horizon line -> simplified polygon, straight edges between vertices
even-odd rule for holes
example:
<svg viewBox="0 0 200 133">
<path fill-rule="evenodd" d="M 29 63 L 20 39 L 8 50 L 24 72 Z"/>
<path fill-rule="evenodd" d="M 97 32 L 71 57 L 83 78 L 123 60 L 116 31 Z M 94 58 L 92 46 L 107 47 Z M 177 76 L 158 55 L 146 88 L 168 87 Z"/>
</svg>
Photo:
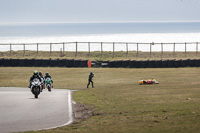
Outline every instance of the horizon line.
<svg viewBox="0 0 200 133">
<path fill-rule="evenodd" d="M 22 24 L 66 24 L 64 23 L 69 24 L 84 24 L 85 22 L 85 24 L 89 23 L 87 24 L 92 23 L 178 23 L 193 22 L 200 22 L 200 20 L 186 20 L 180 21 L 181 20 L 177 21 L 82 21 L 78 22 L 76 21 L 60 22 L 0 22 L 0 25 L 7 25 Z"/>
</svg>

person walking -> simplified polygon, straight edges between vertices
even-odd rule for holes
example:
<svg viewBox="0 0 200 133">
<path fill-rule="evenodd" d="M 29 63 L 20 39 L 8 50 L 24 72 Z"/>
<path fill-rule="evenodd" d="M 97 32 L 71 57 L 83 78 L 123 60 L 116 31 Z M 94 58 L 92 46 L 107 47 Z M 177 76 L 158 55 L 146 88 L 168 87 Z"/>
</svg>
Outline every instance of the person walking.
<svg viewBox="0 0 200 133">
<path fill-rule="evenodd" d="M 90 81 L 92 84 L 92 88 L 94 88 L 93 77 L 94 77 L 94 73 L 92 72 L 91 71 L 88 79 L 87 89 L 88 87 L 89 89 Z"/>
</svg>

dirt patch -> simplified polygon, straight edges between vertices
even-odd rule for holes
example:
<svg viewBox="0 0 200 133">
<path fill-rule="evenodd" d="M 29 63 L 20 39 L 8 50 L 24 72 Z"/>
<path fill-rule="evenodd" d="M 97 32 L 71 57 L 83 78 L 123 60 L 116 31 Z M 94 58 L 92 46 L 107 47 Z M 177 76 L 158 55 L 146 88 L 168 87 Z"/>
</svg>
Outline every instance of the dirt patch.
<svg viewBox="0 0 200 133">
<path fill-rule="evenodd" d="M 76 103 L 75 101 L 72 101 L 73 110 L 74 122 L 75 123 L 83 121 L 93 116 L 94 116 L 94 110 L 89 110 L 86 105 Z"/>
</svg>

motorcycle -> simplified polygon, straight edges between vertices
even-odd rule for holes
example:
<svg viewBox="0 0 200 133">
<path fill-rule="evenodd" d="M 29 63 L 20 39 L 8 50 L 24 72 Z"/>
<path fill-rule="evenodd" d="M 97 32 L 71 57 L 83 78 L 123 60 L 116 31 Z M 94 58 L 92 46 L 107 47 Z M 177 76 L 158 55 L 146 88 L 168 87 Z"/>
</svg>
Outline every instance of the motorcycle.
<svg viewBox="0 0 200 133">
<path fill-rule="evenodd" d="M 156 79 L 150 79 L 148 80 L 142 80 L 138 81 L 139 85 L 150 84 L 159 84 L 158 80 L 157 82 Z"/>
<path fill-rule="evenodd" d="M 45 90 L 45 79 L 43 78 L 41 78 L 41 93 L 44 88 Z"/>
<path fill-rule="evenodd" d="M 31 84 L 31 91 L 35 96 L 35 98 L 38 98 L 38 96 L 40 93 L 42 88 L 41 87 L 41 82 L 38 80 L 40 79 L 34 78 Z"/>
<path fill-rule="evenodd" d="M 49 92 L 51 91 L 52 85 L 52 80 L 50 78 L 46 78 L 45 81 L 46 86 Z"/>
</svg>

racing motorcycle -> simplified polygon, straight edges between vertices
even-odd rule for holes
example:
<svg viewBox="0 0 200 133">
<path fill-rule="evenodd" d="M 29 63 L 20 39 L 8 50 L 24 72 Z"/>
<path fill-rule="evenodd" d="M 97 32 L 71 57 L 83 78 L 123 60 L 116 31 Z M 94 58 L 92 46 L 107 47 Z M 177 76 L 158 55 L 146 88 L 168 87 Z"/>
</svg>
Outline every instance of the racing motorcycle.
<svg viewBox="0 0 200 133">
<path fill-rule="evenodd" d="M 45 90 L 45 82 L 44 78 L 41 78 L 41 93 L 44 88 Z"/>
<path fill-rule="evenodd" d="M 51 78 L 46 78 L 45 81 L 46 86 L 49 92 L 51 91 L 52 86 L 52 82 Z"/>
<path fill-rule="evenodd" d="M 40 79 L 34 78 L 31 84 L 31 91 L 35 96 L 35 98 L 38 98 L 38 96 L 40 93 L 42 88 L 41 87 L 41 82 L 38 80 Z"/>
<path fill-rule="evenodd" d="M 159 84 L 158 80 L 157 82 L 156 79 L 150 79 L 148 80 L 141 80 L 137 82 L 141 85 L 148 84 Z"/>
</svg>

